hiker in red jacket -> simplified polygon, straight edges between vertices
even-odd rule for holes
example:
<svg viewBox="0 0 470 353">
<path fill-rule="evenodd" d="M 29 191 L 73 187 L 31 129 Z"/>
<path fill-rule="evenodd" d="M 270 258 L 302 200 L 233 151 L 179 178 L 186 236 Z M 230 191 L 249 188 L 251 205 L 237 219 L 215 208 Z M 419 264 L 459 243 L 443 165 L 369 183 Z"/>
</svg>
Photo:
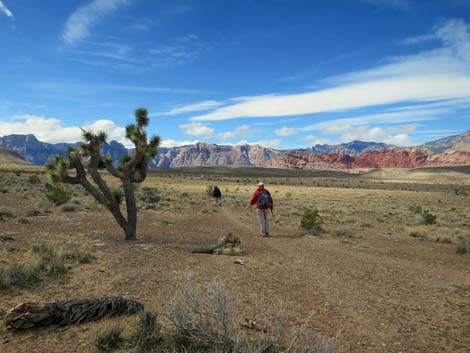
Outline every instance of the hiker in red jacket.
<svg viewBox="0 0 470 353">
<path fill-rule="evenodd" d="M 269 210 L 273 210 L 273 200 L 268 190 L 264 188 L 264 183 L 259 181 L 258 187 L 253 196 L 250 202 L 251 207 L 256 203 L 257 213 L 257 217 L 260 224 L 261 234 L 262 237 L 269 237 L 269 229 L 268 216 Z"/>
</svg>

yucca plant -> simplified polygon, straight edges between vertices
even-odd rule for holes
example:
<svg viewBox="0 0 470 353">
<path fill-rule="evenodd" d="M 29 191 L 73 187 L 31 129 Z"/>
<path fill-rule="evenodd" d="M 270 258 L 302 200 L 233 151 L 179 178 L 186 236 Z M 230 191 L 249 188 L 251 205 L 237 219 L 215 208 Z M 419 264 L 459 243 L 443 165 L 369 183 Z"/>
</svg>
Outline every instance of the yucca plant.
<svg viewBox="0 0 470 353">
<path fill-rule="evenodd" d="M 135 146 L 133 153 L 124 155 L 119 166 L 115 166 L 109 156 L 102 156 L 100 152 L 100 146 L 106 142 L 107 136 L 105 132 L 94 133 L 83 129 L 83 142 L 76 148 L 69 148 L 66 157 L 56 156 L 52 163 L 48 164 L 49 176 L 52 182 L 58 182 L 82 185 L 96 200 L 108 209 L 124 232 L 126 240 L 136 240 L 137 212 L 135 193 L 135 184 L 143 182 L 147 176 L 149 159 L 156 155 L 160 140 L 159 136 L 153 136 L 148 141 L 145 129 L 149 122 L 148 111 L 144 108 L 138 108 L 135 112 L 136 123 L 126 126 L 126 136 Z M 104 169 L 113 176 L 121 180 L 122 191 L 109 188 L 101 173 Z M 122 211 L 120 205 L 123 198 L 126 205 L 126 217 Z M 75 175 L 70 175 L 69 170 L 75 170 Z"/>
</svg>

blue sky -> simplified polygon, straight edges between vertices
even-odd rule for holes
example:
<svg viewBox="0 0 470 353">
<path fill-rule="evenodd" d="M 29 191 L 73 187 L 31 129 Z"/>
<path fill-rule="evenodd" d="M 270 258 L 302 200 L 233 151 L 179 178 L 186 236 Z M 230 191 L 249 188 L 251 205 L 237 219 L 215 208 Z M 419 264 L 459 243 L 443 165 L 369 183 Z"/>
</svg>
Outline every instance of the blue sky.
<svg viewBox="0 0 470 353">
<path fill-rule="evenodd" d="M 80 127 L 108 131 L 110 138 L 128 144 L 124 137 L 124 126 L 132 121 L 132 112 L 136 107 L 146 106 L 151 114 L 150 132 L 162 136 L 164 147 L 203 141 L 224 144 L 253 143 L 284 149 L 305 147 L 320 143 L 348 142 L 355 139 L 386 142 L 403 146 L 415 144 L 462 132 L 470 128 L 470 0 L 320 0 L 316 1 L 276 0 L 76 0 L 58 1 L 0 0 L 0 136 L 15 133 L 34 133 L 40 140 L 50 142 L 74 142 L 80 139 Z"/>
</svg>

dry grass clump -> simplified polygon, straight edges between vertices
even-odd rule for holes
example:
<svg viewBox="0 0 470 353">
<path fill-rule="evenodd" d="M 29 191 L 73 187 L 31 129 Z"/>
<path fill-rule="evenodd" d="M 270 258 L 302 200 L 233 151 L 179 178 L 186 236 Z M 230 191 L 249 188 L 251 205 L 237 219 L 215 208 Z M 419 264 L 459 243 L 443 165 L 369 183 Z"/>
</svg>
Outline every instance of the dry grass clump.
<svg viewBox="0 0 470 353">
<path fill-rule="evenodd" d="M 15 263 L 4 268 L 0 268 L 0 289 L 6 289 L 11 286 L 15 286 L 21 288 L 30 288 L 35 287 L 40 280 L 40 275 L 41 269 L 40 265 L 35 263 L 29 264 L 19 264 Z"/>
<path fill-rule="evenodd" d="M 152 348 L 159 345 L 163 341 L 162 326 L 159 321 L 157 317 L 153 312 L 145 311 L 140 314 L 138 319 L 135 325 L 134 331 L 131 337 L 131 342 L 136 345 L 139 349 L 144 351 Z"/>
<path fill-rule="evenodd" d="M 259 319 L 250 321 L 241 325 L 237 324 L 234 318 L 231 303 L 225 292 L 224 285 L 219 282 L 215 281 L 206 286 L 198 286 L 191 282 L 179 289 L 172 300 L 168 304 L 166 310 L 167 317 L 173 326 L 170 334 L 175 352 L 251 353 L 279 353 L 283 352 L 300 353 L 336 353 L 341 351 L 338 338 L 328 338 L 323 336 L 316 330 L 309 328 L 309 320 L 299 327 L 289 329 L 289 312 L 281 305 L 273 309 L 267 308 L 265 303 Z"/>
<path fill-rule="evenodd" d="M 458 242 L 456 246 L 456 252 L 459 254 L 470 254 L 470 236 L 460 236 L 458 240 Z"/>
<path fill-rule="evenodd" d="M 118 347 L 123 340 L 122 335 L 123 331 L 123 327 L 119 325 L 106 322 L 104 325 L 99 327 L 92 332 L 91 337 L 91 341 L 96 348 L 100 351 L 106 352 Z"/>
<path fill-rule="evenodd" d="M 4 220 L 5 219 L 10 217 L 14 217 L 15 214 L 13 210 L 9 208 L 5 207 L 0 207 L 0 221 Z"/>
</svg>

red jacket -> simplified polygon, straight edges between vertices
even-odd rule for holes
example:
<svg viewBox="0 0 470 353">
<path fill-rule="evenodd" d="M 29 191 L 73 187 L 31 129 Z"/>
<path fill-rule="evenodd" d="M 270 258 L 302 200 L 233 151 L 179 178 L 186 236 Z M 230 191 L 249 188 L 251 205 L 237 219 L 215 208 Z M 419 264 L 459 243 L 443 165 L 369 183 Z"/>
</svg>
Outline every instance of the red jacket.
<svg viewBox="0 0 470 353">
<path fill-rule="evenodd" d="M 259 186 L 253 195 L 252 200 L 251 198 L 250 204 L 251 206 L 255 204 L 257 209 L 273 209 L 273 200 L 270 196 L 271 206 L 264 206 L 262 207 L 257 204 L 259 192 L 264 189 L 269 192 L 268 190 L 263 187 L 265 186 Z"/>
</svg>

